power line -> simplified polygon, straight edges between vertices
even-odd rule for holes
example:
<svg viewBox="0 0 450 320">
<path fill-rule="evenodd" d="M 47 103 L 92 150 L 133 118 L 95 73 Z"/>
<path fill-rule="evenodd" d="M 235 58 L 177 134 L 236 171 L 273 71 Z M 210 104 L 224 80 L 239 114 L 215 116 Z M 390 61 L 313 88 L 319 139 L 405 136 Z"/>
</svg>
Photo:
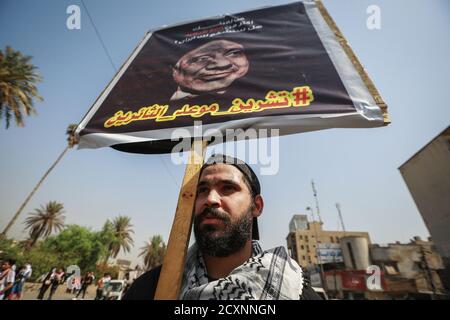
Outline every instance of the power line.
<svg viewBox="0 0 450 320">
<path fill-rule="evenodd" d="M 167 165 L 163 159 L 162 156 L 159 156 L 160 159 L 169 175 L 170 175 L 173 181 L 179 189 L 181 188 L 179 184 L 177 183 L 175 178 L 172 174 L 168 167 L 167 166 Z"/>
<path fill-rule="evenodd" d="M 83 0 L 81 0 L 81 2 L 86 12 L 91 23 L 104 50 L 114 70 L 117 72 L 117 69 L 105 44 L 94 22 L 90 14 L 88 9 Z"/>
<path fill-rule="evenodd" d="M 84 0 L 80 0 L 85 10 L 98 38 L 115 72 L 117 72 L 117 69 L 107 48 L 97 28 L 91 15 L 90 14 L 88 9 L 84 2 Z M 178 188 L 180 188 L 180 186 L 177 182 L 175 178 L 172 174 L 167 165 L 162 158 L 163 157 L 159 155 L 159 157 L 164 166 L 164 167 L 169 175 L 170 176 L 177 187 Z"/>
</svg>

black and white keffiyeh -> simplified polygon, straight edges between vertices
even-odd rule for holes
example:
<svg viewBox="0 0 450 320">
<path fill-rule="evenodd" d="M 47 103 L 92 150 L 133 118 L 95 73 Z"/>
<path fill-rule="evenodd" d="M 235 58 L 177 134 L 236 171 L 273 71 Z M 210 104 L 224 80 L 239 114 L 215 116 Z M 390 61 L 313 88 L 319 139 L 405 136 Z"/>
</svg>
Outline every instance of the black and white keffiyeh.
<svg viewBox="0 0 450 320">
<path fill-rule="evenodd" d="M 183 300 L 284 300 L 293 299 L 297 300 L 301 298 L 303 287 L 303 273 L 301 267 L 293 260 L 288 255 L 284 247 L 277 247 L 271 250 L 263 251 L 257 241 L 252 240 L 252 257 L 243 264 L 235 269 L 226 277 L 209 282 L 205 264 L 197 245 L 195 244 L 189 248 L 186 261 L 180 297 Z"/>
</svg>

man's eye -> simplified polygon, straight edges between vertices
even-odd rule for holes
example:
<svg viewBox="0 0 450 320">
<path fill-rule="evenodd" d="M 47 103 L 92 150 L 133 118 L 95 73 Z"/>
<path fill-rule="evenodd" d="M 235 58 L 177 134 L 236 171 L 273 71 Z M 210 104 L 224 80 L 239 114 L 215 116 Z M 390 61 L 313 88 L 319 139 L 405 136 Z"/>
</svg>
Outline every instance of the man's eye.
<svg viewBox="0 0 450 320">
<path fill-rule="evenodd" d="M 237 49 L 233 50 L 231 50 L 226 53 L 227 56 L 238 56 L 243 54 L 243 50 Z"/>
<path fill-rule="evenodd" d="M 203 62 L 208 60 L 210 58 L 207 56 L 198 56 L 200 57 L 195 57 L 190 60 L 189 62 L 192 63 Z"/>
<path fill-rule="evenodd" d="M 201 187 L 197 189 L 197 193 L 199 194 L 203 193 L 207 191 L 207 188 L 205 187 Z"/>
<path fill-rule="evenodd" d="M 222 188 L 226 191 L 231 191 L 237 189 L 232 185 L 226 185 Z"/>
</svg>

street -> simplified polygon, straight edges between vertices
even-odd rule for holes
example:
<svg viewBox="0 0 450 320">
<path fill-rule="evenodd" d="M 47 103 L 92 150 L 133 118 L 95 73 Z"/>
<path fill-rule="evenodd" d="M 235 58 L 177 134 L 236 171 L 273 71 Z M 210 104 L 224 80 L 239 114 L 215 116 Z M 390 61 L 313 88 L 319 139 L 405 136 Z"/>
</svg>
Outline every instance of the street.
<svg viewBox="0 0 450 320">
<path fill-rule="evenodd" d="M 38 295 L 41 284 L 39 283 L 26 283 L 24 286 L 22 300 L 36 300 Z M 53 300 L 71 300 L 76 296 L 73 294 L 66 292 L 67 287 L 65 284 L 59 286 L 52 299 Z M 92 284 L 87 290 L 84 300 L 94 300 L 96 292 L 96 287 Z M 47 299 L 50 292 L 49 288 L 44 296 L 45 301 Z M 81 300 L 81 294 L 79 298 Z"/>
</svg>

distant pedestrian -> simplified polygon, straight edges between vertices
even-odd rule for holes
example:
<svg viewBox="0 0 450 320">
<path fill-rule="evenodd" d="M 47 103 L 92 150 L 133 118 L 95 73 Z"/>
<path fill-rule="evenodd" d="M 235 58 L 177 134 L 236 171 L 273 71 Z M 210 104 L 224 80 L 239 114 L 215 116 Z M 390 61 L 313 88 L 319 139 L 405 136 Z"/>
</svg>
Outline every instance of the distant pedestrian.
<svg viewBox="0 0 450 320">
<path fill-rule="evenodd" d="M 48 300 L 52 300 L 52 298 L 57 289 L 60 284 L 64 283 L 65 278 L 64 277 L 65 273 L 63 269 L 61 268 L 59 268 L 55 273 L 55 274 L 52 280 L 51 279 L 50 293 L 48 299 Z"/>
<path fill-rule="evenodd" d="M 15 271 L 13 267 L 15 264 L 15 260 L 10 259 L 5 261 L 4 261 L 1 266 L 0 279 L 0 300 L 8 299 L 6 298 L 12 293 L 12 289 L 15 281 Z"/>
<path fill-rule="evenodd" d="M 128 290 L 132 284 L 134 279 L 131 279 L 130 274 L 127 272 L 124 277 L 125 283 L 125 287 L 123 291 L 122 295 L 126 295 L 125 294 Z"/>
<path fill-rule="evenodd" d="M 72 294 L 76 294 L 81 287 L 81 277 L 76 275 L 74 270 L 71 274 L 66 274 L 66 284 L 67 286 L 66 293 Z"/>
<path fill-rule="evenodd" d="M 104 295 L 106 292 L 109 286 L 109 282 L 111 281 L 111 277 L 109 273 L 105 273 L 103 277 L 97 281 L 97 290 L 95 300 L 102 300 L 104 299 Z"/>
<path fill-rule="evenodd" d="M 42 285 L 40 289 L 39 293 L 37 297 L 38 300 L 42 300 L 43 299 L 46 292 L 51 285 L 52 284 L 52 280 L 54 277 L 56 272 L 56 268 L 54 267 L 52 267 L 50 271 L 47 273 L 42 282 Z"/>
<path fill-rule="evenodd" d="M 81 288 L 81 284 L 82 280 L 80 276 L 75 276 L 77 277 L 73 277 L 72 284 L 73 282 L 72 294 L 74 294 L 78 293 Z"/>
<path fill-rule="evenodd" d="M 19 301 L 22 297 L 23 287 L 25 282 L 31 277 L 32 273 L 32 269 L 31 264 L 28 264 L 28 263 L 19 269 L 19 271 L 16 276 L 15 282 L 13 288 L 12 293 L 8 299 L 12 300 L 15 296 Z"/>
<path fill-rule="evenodd" d="M 80 294 L 81 292 L 82 294 L 82 299 L 84 299 L 87 288 L 94 282 L 95 277 L 93 273 L 94 272 L 88 272 L 83 278 L 81 282 L 81 288 L 78 292 L 76 296 L 76 298 L 78 298 Z"/>
</svg>

